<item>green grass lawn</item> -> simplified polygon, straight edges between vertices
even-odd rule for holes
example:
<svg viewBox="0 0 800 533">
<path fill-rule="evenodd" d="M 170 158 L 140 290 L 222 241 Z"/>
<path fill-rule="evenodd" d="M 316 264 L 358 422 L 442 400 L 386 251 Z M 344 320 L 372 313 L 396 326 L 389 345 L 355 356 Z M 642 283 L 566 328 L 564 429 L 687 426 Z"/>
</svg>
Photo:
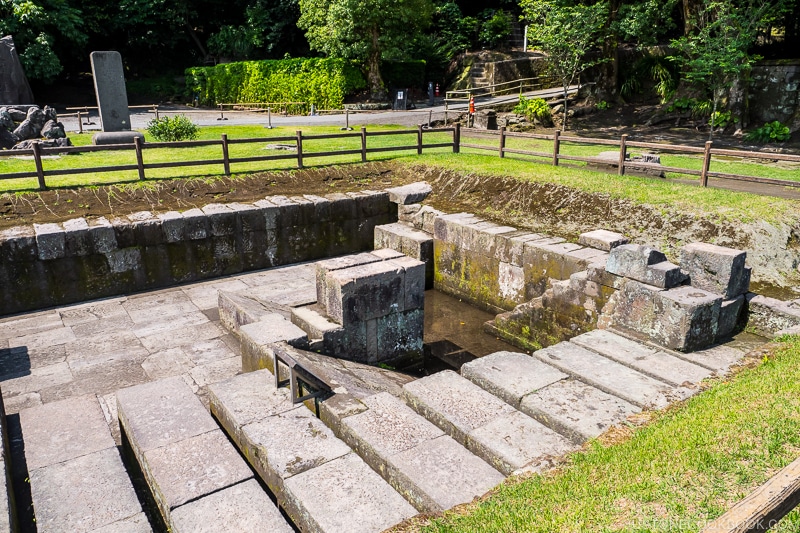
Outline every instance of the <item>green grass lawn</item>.
<svg viewBox="0 0 800 533">
<path fill-rule="evenodd" d="M 572 455 L 564 466 L 552 473 L 508 481 L 483 501 L 403 531 L 443 532 L 525 532 L 698 531 L 710 520 L 719 516 L 800 455 L 800 337 L 785 338 L 768 360 L 729 379 L 719 380 L 710 388 L 681 405 L 662 413 L 654 413 L 650 425 L 618 431 L 613 443 L 592 441 L 583 450 Z M 796 510 L 786 517 L 777 531 L 800 531 L 800 514 Z"/>
</svg>

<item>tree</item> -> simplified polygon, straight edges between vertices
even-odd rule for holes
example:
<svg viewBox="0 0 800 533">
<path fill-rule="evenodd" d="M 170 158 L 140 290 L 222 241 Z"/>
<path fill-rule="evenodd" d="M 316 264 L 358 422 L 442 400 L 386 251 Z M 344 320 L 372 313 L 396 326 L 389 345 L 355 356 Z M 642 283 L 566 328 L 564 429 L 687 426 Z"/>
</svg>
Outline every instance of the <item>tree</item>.
<svg viewBox="0 0 800 533">
<path fill-rule="evenodd" d="M 748 53 L 755 40 L 758 28 L 767 13 L 775 7 L 775 3 L 767 0 L 748 0 L 737 5 L 727 0 L 703 0 L 702 8 L 692 23 L 690 34 L 672 41 L 672 45 L 679 54 L 673 58 L 682 65 L 684 79 L 692 83 L 697 83 L 708 88 L 711 94 L 712 110 L 710 123 L 709 140 L 712 138 L 719 105 L 726 92 L 738 78 L 750 70 L 752 64 L 759 58 Z"/>
<path fill-rule="evenodd" d="M 566 0 L 520 0 L 525 18 L 530 22 L 528 33 L 532 45 L 546 54 L 552 71 L 562 84 L 564 97 L 564 114 L 563 127 L 566 131 L 568 126 L 567 101 L 568 89 L 579 77 L 582 72 L 602 60 L 590 57 L 589 52 L 597 46 L 601 39 L 603 26 L 607 15 L 607 5 L 601 2 L 589 5 L 575 4 Z"/>
<path fill-rule="evenodd" d="M 410 43 L 418 32 L 427 27 L 431 20 L 432 6 L 429 0 L 311 0 L 300 0 L 300 18 L 297 25 L 306 31 L 306 36 L 312 49 L 318 50 L 330 56 L 351 59 L 356 59 L 364 62 L 372 98 L 385 99 L 385 90 L 380 71 L 380 61 L 383 56 L 396 55 L 405 42 Z"/>
</svg>

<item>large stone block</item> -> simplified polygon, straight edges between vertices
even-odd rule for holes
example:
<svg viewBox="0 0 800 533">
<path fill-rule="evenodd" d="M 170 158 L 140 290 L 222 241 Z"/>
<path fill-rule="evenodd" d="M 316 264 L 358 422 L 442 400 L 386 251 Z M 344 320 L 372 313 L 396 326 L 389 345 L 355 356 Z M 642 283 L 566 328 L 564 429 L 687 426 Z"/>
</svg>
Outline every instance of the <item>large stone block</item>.
<svg viewBox="0 0 800 533">
<path fill-rule="evenodd" d="M 224 204 L 208 204 L 202 208 L 202 212 L 207 216 L 211 235 L 215 237 L 219 237 L 235 235 L 237 231 L 237 214 L 235 210 L 228 205 Z"/>
<path fill-rule="evenodd" d="M 36 237 L 33 227 L 19 226 L 0 231 L 0 258 L 4 262 L 23 262 L 34 261 L 38 256 Z"/>
<path fill-rule="evenodd" d="M 65 254 L 68 256 L 84 256 L 93 252 L 91 238 L 88 231 L 89 227 L 87 221 L 83 218 L 76 218 L 64 222 L 63 225 L 65 232 Z"/>
<path fill-rule="evenodd" d="M 432 192 L 432 188 L 427 182 L 418 182 L 403 186 L 392 188 L 386 190 L 389 196 L 389 201 L 399 204 L 405 205 L 414 204 L 423 201 Z"/>
<path fill-rule="evenodd" d="M 643 336 L 667 348 L 683 351 L 692 351 L 706 347 L 713 343 L 717 335 L 722 297 L 704 290 L 688 286 L 679 287 L 664 291 L 635 281 L 629 281 L 617 294 L 617 299 L 612 318 L 614 325 Z"/>
<path fill-rule="evenodd" d="M 721 295 L 727 299 L 733 298 L 747 292 L 749 288 L 750 272 L 745 266 L 746 252 L 716 245 L 698 242 L 684 246 L 681 250 L 681 268 L 689 275 L 691 285 Z"/>
<path fill-rule="evenodd" d="M 111 223 L 104 217 L 100 217 L 89 221 L 89 227 L 88 231 L 92 241 L 94 253 L 101 254 L 107 253 L 117 248 L 116 233 Z"/>
<path fill-rule="evenodd" d="M 65 243 L 66 237 L 64 229 L 58 223 L 48 223 L 44 224 L 33 224 L 38 252 L 38 258 L 43 261 L 57 259 L 65 256 Z"/>
<path fill-rule="evenodd" d="M 800 301 L 783 301 L 749 292 L 746 296 L 748 309 L 748 318 L 747 325 L 761 335 L 769 337 L 776 335 L 779 331 L 800 326 Z"/>
<path fill-rule="evenodd" d="M 402 311 L 405 298 L 405 290 L 404 269 L 390 261 L 384 261 L 328 272 L 326 286 L 327 290 L 326 309 L 329 316 L 337 322 L 346 326 L 350 324 L 384 316 L 390 313 Z"/>
<path fill-rule="evenodd" d="M 315 279 L 317 296 L 317 300 L 324 308 L 327 304 L 327 278 L 328 272 L 381 261 L 381 257 L 368 253 L 349 255 L 320 261 L 315 264 Z"/>
<path fill-rule="evenodd" d="M 724 300 L 721 302 L 719 324 L 717 334 L 717 339 L 724 339 L 737 332 L 742 317 L 742 313 L 744 309 L 745 299 L 745 295 L 741 295 L 735 298 Z"/>
<path fill-rule="evenodd" d="M 605 251 L 609 251 L 618 246 L 629 243 L 629 239 L 622 234 L 601 229 L 580 234 L 578 243 L 584 246 L 590 247 Z"/>
<path fill-rule="evenodd" d="M 646 276 L 648 266 L 663 262 L 667 260 L 665 255 L 659 251 L 647 246 L 631 244 L 625 244 L 613 248 L 607 261 L 606 270 L 609 273 L 640 280 Z"/>
</svg>

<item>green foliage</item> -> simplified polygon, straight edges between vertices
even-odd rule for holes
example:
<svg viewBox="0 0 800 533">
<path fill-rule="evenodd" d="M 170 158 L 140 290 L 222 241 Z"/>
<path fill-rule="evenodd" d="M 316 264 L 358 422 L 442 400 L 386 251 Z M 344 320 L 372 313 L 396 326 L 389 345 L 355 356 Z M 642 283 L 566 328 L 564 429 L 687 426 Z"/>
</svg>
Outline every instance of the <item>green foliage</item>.
<svg viewBox="0 0 800 533">
<path fill-rule="evenodd" d="M 671 103 L 667 108 L 667 112 L 686 112 L 694 109 L 697 105 L 697 100 L 694 98 L 684 97 L 680 97 Z"/>
<path fill-rule="evenodd" d="M 790 139 L 790 132 L 789 127 L 776 120 L 776 121 L 766 123 L 761 127 L 749 133 L 745 136 L 745 140 L 753 142 L 765 143 L 774 142 L 782 142 Z"/>
<path fill-rule="evenodd" d="M 323 109 L 342 108 L 345 95 L 367 87 L 364 78 L 354 63 L 343 59 L 321 58 L 299 58 L 293 59 L 253 61 L 222 64 L 211 67 L 194 67 L 186 70 L 187 89 L 198 97 L 200 104 L 213 105 L 220 103 L 251 102 L 305 102 Z"/>
<path fill-rule="evenodd" d="M 151 78 L 144 78 L 126 79 L 126 89 L 130 99 L 136 99 L 140 101 L 152 102 L 176 100 L 179 100 L 185 97 L 186 87 L 184 83 L 179 83 L 175 77 L 165 76 Z"/>
<path fill-rule="evenodd" d="M 597 110 L 598 110 L 602 111 L 607 110 L 611 107 L 609 103 L 604 100 L 600 100 L 602 101 L 597 102 L 596 106 Z"/>
<path fill-rule="evenodd" d="M 512 20 L 510 14 L 502 10 L 486 10 L 491 12 L 481 26 L 479 37 L 480 43 L 488 48 L 504 48 L 512 31 Z"/>
<path fill-rule="evenodd" d="M 544 125 L 552 125 L 552 116 L 550 106 L 541 98 L 529 99 L 521 95 L 519 102 L 513 110 L 514 113 L 524 115 L 531 123 L 535 118 Z"/>
<path fill-rule="evenodd" d="M 198 138 L 198 127 L 188 118 L 184 115 L 176 115 L 171 117 L 167 116 L 152 119 L 147 126 L 147 131 L 155 140 L 167 142 L 186 140 L 192 140 Z"/>
<path fill-rule="evenodd" d="M 672 61 L 662 55 L 649 53 L 634 62 L 631 68 L 623 73 L 623 82 L 620 88 L 620 95 L 627 99 L 634 94 L 639 93 L 643 90 L 642 80 L 650 80 L 653 84 L 652 90 L 660 97 L 662 103 L 668 101 L 676 90 L 679 78 L 679 72 Z"/>
<path fill-rule="evenodd" d="M 622 2 L 619 6 L 619 10 L 615 29 L 623 41 L 637 43 L 639 47 L 657 44 L 659 38 L 674 28 L 675 23 L 671 16 L 677 0 L 641 0 L 630 2 Z"/>
<path fill-rule="evenodd" d="M 227 25 L 221 27 L 219 32 L 212 35 L 208 40 L 208 51 L 216 56 L 240 60 L 251 58 L 255 46 L 257 42 L 257 38 L 252 28 L 244 26 L 235 26 Z"/>
<path fill-rule="evenodd" d="M 720 128 L 724 129 L 726 127 L 731 123 L 732 119 L 732 113 L 729 111 L 713 111 L 709 118 L 709 126 L 712 128 Z"/>
<path fill-rule="evenodd" d="M 385 61 L 381 62 L 381 70 L 384 81 L 387 87 L 421 87 L 425 85 L 426 62 L 422 60 L 414 61 Z"/>
</svg>

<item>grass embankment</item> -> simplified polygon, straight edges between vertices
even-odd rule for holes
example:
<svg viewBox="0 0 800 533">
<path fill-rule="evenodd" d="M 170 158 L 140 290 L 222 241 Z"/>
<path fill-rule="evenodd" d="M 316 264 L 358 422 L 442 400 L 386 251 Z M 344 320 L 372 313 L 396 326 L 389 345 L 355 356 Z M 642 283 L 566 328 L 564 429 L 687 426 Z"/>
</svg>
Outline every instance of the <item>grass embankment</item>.
<svg viewBox="0 0 800 533">
<path fill-rule="evenodd" d="M 733 377 L 719 381 L 684 404 L 651 416 L 651 422 L 643 427 L 621 429 L 599 441 L 592 441 L 581 451 L 570 456 L 563 467 L 549 474 L 508 481 L 483 501 L 446 514 L 427 523 L 405 526 L 402 531 L 445 532 L 526 532 L 699 531 L 710 520 L 719 516 L 800 455 L 800 336 L 785 338 L 761 364 L 743 370 Z M 775 531 L 800 531 L 800 513 L 796 510 L 784 519 Z"/>
</svg>

